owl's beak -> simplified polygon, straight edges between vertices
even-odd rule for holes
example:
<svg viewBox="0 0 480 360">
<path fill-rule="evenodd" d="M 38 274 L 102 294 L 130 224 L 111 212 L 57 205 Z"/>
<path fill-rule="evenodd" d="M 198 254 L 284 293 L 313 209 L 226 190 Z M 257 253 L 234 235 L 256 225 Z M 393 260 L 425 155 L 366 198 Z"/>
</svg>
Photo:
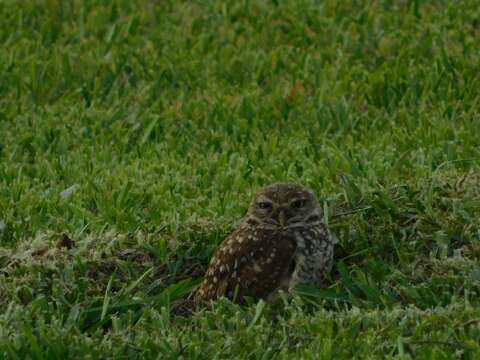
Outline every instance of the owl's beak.
<svg viewBox="0 0 480 360">
<path fill-rule="evenodd" d="M 281 226 L 281 227 L 285 227 L 286 225 L 286 216 L 284 211 L 282 210 L 281 210 L 278 215 L 278 220 Z"/>
</svg>

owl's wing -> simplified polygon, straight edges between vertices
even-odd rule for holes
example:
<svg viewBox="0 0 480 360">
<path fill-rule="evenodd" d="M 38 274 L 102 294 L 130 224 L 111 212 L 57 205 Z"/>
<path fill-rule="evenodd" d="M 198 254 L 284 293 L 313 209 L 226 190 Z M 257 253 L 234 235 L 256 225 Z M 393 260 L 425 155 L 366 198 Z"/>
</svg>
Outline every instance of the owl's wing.
<svg viewBox="0 0 480 360">
<path fill-rule="evenodd" d="M 215 253 L 206 272 L 204 281 L 196 294 L 198 300 L 211 300 L 224 296 L 242 301 L 245 296 L 250 296 L 256 298 L 265 298 L 273 291 L 282 285 L 282 280 L 292 272 L 292 266 L 296 245 L 292 236 L 270 230 L 257 229 L 246 226 L 241 226 L 224 240 Z"/>
</svg>

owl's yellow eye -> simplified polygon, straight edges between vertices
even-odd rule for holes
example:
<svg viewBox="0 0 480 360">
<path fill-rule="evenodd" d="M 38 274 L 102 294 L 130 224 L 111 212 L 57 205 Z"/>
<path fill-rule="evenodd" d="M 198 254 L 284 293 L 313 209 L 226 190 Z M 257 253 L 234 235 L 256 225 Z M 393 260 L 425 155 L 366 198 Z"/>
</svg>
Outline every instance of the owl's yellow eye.
<svg viewBox="0 0 480 360">
<path fill-rule="evenodd" d="M 272 206 L 272 204 L 268 202 L 260 202 L 256 205 L 261 209 L 270 209 Z"/>
<path fill-rule="evenodd" d="M 306 203 L 306 200 L 302 199 L 298 199 L 292 202 L 292 207 L 298 209 L 299 209 L 304 207 Z"/>
</svg>

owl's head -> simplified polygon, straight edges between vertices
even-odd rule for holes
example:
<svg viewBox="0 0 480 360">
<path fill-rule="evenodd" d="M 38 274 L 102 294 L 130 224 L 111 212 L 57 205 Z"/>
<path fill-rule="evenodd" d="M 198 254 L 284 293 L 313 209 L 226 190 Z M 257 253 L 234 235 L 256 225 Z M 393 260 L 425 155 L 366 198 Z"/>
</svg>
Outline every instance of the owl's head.
<svg viewBox="0 0 480 360">
<path fill-rule="evenodd" d="M 282 229 L 286 230 L 301 227 L 306 227 L 316 225 L 322 222 L 322 213 L 320 205 L 317 199 L 313 193 L 300 185 L 291 183 L 275 183 L 260 190 L 255 196 L 249 208 L 247 215 L 247 221 L 254 225 L 272 229 Z"/>
</svg>

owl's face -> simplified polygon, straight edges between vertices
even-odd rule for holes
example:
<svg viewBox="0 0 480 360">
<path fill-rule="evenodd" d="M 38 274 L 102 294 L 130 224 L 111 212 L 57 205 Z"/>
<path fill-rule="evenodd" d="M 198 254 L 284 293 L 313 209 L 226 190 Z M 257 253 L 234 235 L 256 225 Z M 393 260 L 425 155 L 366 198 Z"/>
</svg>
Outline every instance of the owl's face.
<svg viewBox="0 0 480 360">
<path fill-rule="evenodd" d="M 299 227 L 303 227 L 315 225 L 322 221 L 322 213 L 319 203 L 314 194 L 300 185 L 287 183 L 278 183 L 269 186 L 261 190 L 254 198 L 249 208 L 247 215 L 247 220 L 253 224 L 266 228 L 275 229 L 287 230 Z"/>
</svg>

